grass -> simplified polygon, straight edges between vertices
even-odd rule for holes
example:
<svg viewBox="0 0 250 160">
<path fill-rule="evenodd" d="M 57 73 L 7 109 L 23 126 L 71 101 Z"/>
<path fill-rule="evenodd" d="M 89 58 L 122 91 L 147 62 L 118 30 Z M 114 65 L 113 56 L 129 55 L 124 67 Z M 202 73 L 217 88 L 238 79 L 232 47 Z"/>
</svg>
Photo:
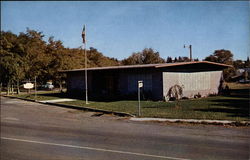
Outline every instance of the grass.
<svg viewBox="0 0 250 160">
<path fill-rule="evenodd" d="M 176 102 L 163 102 L 143 101 L 141 102 L 142 110 L 142 117 L 152 117 L 169 118 L 192 119 L 210 119 L 233 120 L 239 121 L 244 120 L 249 120 L 248 113 L 248 101 L 240 98 L 235 98 L 219 96 L 220 97 L 212 97 L 200 99 L 190 100 L 184 100 L 179 102 L 178 106 L 176 106 Z M 76 101 L 68 102 L 62 102 L 65 104 L 69 104 L 82 106 L 86 106 L 99 109 L 103 109 L 113 111 L 125 112 L 133 114 L 137 114 L 137 108 L 138 104 L 137 101 L 126 101 L 104 102 L 91 102 L 87 105 L 85 105 L 85 101 L 81 100 Z"/>
<path fill-rule="evenodd" d="M 231 93 L 230 96 L 216 96 L 204 98 L 196 99 L 182 100 L 178 102 L 173 102 L 151 101 L 141 101 L 141 112 L 143 117 L 153 117 L 168 118 L 191 119 L 207 119 L 230 120 L 240 121 L 245 120 L 249 120 L 249 90 L 250 86 L 245 84 L 246 85 L 238 85 L 231 83 L 233 84 L 228 84 L 231 89 Z M 102 109 L 113 111 L 124 112 L 136 115 L 137 111 L 138 102 L 130 100 L 106 102 L 94 101 L 90 101 L 90 104 L 86 105 L 84 100 L 77 99 L 79 100 L 68 102 L 62 102 L 63 104 L 67 104 L 81 106 L 85 106 L 93 108 Z M 65 98 L 68 96 L 66 94 L 54 93 L 46 94 L 38 94 L 37 100 L 48 100 L 60 98 Z M 20 97 L 34 99 L 34 95 L 29 95 L 20 95 Z"/>
<path fill-rule="evenodd" d="M 35 100 L 41 101 L 44 100 L 51 100 L 61 98 L 60 96 L 61 94 L 55 91 L 45 91 L 37 93 L 37 96 L 35 96 L 34 92 L 33 92 L 29 94 L 25 93 L 27 94 L 13 95 L 21 98 L 25 98 Z"/>
<path fill-rule="evenodd" d="M 227 83 L 225 84 L 229 86 L 229 88 L 234 89 L 250 89 L 250 84 L 246 84 L 236 83 Z"/>
</svg>

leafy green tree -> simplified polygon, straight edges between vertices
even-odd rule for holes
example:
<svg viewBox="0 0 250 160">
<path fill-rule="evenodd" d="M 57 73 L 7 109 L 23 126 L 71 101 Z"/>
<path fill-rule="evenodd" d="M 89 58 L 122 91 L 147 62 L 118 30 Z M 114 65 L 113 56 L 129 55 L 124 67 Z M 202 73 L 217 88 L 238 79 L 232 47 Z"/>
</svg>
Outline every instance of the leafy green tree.
<svg viewBox="0 0 250 160">
<path fill-rule="evenodd" d="M 250 68 L 250 61 L 248 56 L 247 59 L 245 62 L 244 68 Z"/>
<path fill-rule="evenodd" d="M 105 56 L 100 52 L 96 49 L 92 47 L 91 46 L 89 51 L 88 49 L 88 59 L 91 67 L 97 67 L 110 66 L 114 66 L 119 65 L 119 63 L 117 59 L 111 58 Z"/>
<path fill-rule="evenodd" d="M 18 37 L 10 32 L 1 32 L 1 36 L 0 40 L 1 44 L 0 49 L 0 74 L 1 76 L 0 81 L 5 87 L 7 84 L 8 88 L 8 92 L 9 91 L 9 87 L 15 83 L 18 89 L 18 94 L 19 92 L 19 81 L 23 79 L 24 78 L 24 74 L 23 67 L 24 64 L 22 60 L 22 56 L 21 53 L 23 48 L 17 43 Z"/>
<path fill-rule="evenodd" d="M 123 65 L 127 65 L 144 64 L 148 64 L 163 63 L 165 62 L 163 58 L 160 57 L 159 52 L 155 52 L 152 48 L 146 48 L 141 52 L 133 53 L 131 56 L 123 60 L 122 59 L 122 63 Z"/>
<path fill-rule="evenodd" d="M 42 69 L 44 69 L 44 67 L 49 63 L 45 61 L 47 60 L 48 62 L 48 57 L 45 55 L 46 43 L 43 39 L 44 35 L 40 32 L 27 28 L 26 32 L 25 33 L 21 32 L 18 36 L 18 40 L 17 41 L 19 48 L 19 52 L 17 52 L 22 58 L 23 63 L 22 67 L 24 71 L 25 75 L 24 80 L 34 80 L 35 75 L 36 76 L 40 78 L 43 73 Z"/>
<path fill-rule="evenodd" d="M 52 80 L 55 85 L 61 85 L 61 79 L 65 77 L 58 71 L 63 70 L 80 68 L 84 68 L 84 56 L 83 51 L 80 47 L 71 49 L 69 48 L 65 48 L 60 40 L 54 40 L 54 37 L 49 37 L 48 42 L 43 40 L 44 36 L 42 32 L 37 31 L 27 28 L 26 32 L 22 32 L 18 35 L 8 32 L 1 31 L 1 35 L 0 39 L 1 43 L 0 50 L 1 50 L 0 57 L 0 75 L 1 73 L 0 81 L 3 86 L 9 86 L 13 83 L 18 83 L 17 86 L 25 80 L 34 80 L 36 75 L 38 83 L 42 84 L 48 81 L 48 80 Z M 97 67 L 115 65 L 119 65 L 119 61 L 116 59 L 107 57 L 93 48 L 90 48 L 90 50 L 87 50 L 88 56 L 88 67 Z"/>
<path fill-rule="evenodd" d="M 68 61 L 63 61 L 64 57 L 65 59 L 64 51 L 64 47 L 61 41 L 59 40 L 54 40 L 54 37 L 49 37 L 48 42 L 47 46 L 46 44 L 45 54 L 47 58 L 43 61 L 46 62 L 46 65 L 45 65 L 41 68 L 43 73 L 44 74 L 40 75 L 44 77 L 41 79 L 46 80 L 42 83 L 45 83 L 45 81 L 51 80 L 57 85 L 61 85 L 61 81 L 62 75 L 58 72 L 61 70 L 63 70 L 64 63 Z"/>
<path fill-rule="evenodd" d="M 233 64 L 233 53 L 230 52 L 232 51 L 222 49 L 220 50 L 215 50 L 213 54 L 205 58 L 206 61 L 210 61 L 220 63 L 231 65 Z"/>
<path fill-rule="evenodd" d="M 176 58 L 175 56 L 174 62 L 178 62 L 177 56 Z"/>
<path fill-rule="evenodd" d="M 215 50 L 213 54 L 208 56 L 208 57 L 205 58 L 206 61 L 217 62 L 217 63 L 221 63 L 229 65 L 233 65 L 233 53 L 230 52 L 232 51 L 222 49 L 220 50 Z M 223 71 L 223 76 L 226 81 L 229 81 L 231 76 L 235 75 L 235 68 L 233 67 L 226 69 Z"/>
<path fill-rule="evenodd" d="M 233 62 L 233 66 L 236 68 L 234 69 L 245 68 L 245 64 L 244 61 L 240 60 L 236 60 L 234 61 Z"/>
<path fill-rule="evenodd" d="M 189 62 L 191 60 L 187 57 L 183 57 L 179 56 L 177 62 Z"/>
<path fill-rule="evenodd" d="M 166 62 L 167 63 L 172 63 L 173 62 L 172 58 L 168 56 Z"/>
</svg>

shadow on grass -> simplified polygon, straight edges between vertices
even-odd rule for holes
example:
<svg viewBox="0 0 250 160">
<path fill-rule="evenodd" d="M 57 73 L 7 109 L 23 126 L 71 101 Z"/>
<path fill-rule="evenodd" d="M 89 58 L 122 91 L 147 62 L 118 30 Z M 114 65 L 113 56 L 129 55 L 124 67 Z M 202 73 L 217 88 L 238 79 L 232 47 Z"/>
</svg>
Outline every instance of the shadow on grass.
<svg viewBox="0 0 250 160">
<path fill-rule="evenodd" d="M 212 99 L 207 99 L 204 101 L 208 101 L 211 107 L 206 108 L 194 109 L 192 110 L 195 111 L 207 112 L 220 113 L 226 113 L 226 116 L 231 117 L 236 117 L 245 118 L 249 119 L 249 89 L 235 89 L 230 91 L 230 95 L 224 96 L 216 97 Z M 63 98 L 69 98 L 81 100 L 85 100 L 85 94 L 78 94 L 58 93 L 48 93 L 46 94 L 39 94 L 42 96 L 54 97 Z M 129 97 L 111 97 L 105 96 L 107 97 L 100 96 L 95 98 L 90 96 L 89 100 L 91 101 L 102 102 L 113 102 L 131 100 L 136 100 Z M 170 103 L 158 104 L 156 105 L 155 103 L 149 104 L 143 107 L 144 108 L 149 108 L 147 109 L 154 108 L 166 108 L 166 106 L 175 106 L 177 102 L 174 102 Z M 198 102 L 196 103 L 201 103 L 202 106 L 203 102 Z M 191 105 L 193 104 L 189 104 L 187 105 Z M 187 101 L 189 100 L 184 100 Z"/>
<path fill-rule="evenodd" d="M 70 98 L 80 100 L 84 100 L 85 102 L 85 94 L 74 94 L 70 93 L 70 94 L 66 92 L 67 93 L 49 93 L 39 94 L 39 96 L 49 97 L 64 98 Z M 124 100 L 133 100 L 133 99 L 126 97 L 104 96 L 100 96 L 92 97 L 94 96 L 89 96 L 89 101 L 104 102 L 112 102 Z"/>
<path fill-rule="evenodd" d="M 103 102 L 108 102 L 125 101 L 137 101 L 137 95 L 133 96 L 135 95 L 120 96 L 122 95 L 98 95 L 92 96 L 94 95 L 89 94 L 88 100 L 90 101 Z M 39 94 L 40 96 L 51 97 L 66 98 L 70 98 L 80 100 L 84 100 L 85 102 L 85 93 L 79 94 L 81 93 L 71 94 L 73 93 L 69 93 L 65 92 L 67 93 L 51 93 Z M 142 101 L 147 99 L 145 98 L 141 98 Z"/>
<path fill-rule="evenodd" d="M 51 97 L 64 98 L 69 98 L 82 100 L 84 99 L 79 96 L 77 98 L 77 96 L 65 93 L 45 93 L 43 94 L 39 94 L 39 96 Z"/>
<path fill-rule="evenodd" d="M 246 118 L 250 119 L 249 110 L 249 89 L 234 89 L 236 90 L 231 90 L 231 91 L 230 95 L 226 96 L 223 96 L 226 98 L 215 99 L 211 100 L 213 106 L 218 106 L 205 109 L 195 109 L 195 111 L 210 112 L 214 112 L 227 113 L 228 117 L 237 117 Z M 231 96 L 231 100 L 230 98 Z"/>
<path fill-rule="evenodd" d="M 230 93 L 229 97 L 246 98 L 250 98 L 249 97 L 250 90 L 248 89 L 232 89 L 231 91 L 230 89 Z"/>
</svg>

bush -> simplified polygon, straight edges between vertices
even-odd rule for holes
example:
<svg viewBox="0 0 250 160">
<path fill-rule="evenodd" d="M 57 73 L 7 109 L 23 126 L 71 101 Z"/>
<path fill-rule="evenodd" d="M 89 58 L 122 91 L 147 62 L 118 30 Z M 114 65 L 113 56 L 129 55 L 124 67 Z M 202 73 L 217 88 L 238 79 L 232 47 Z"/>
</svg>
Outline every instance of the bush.
<svg viewBox="0 0 250 160">
<path fill-rule="evenodd" d="M 167 97 L 169 97 L 169 100 L 176 100 L 181 99 L 183 94 L 183 90 L 181 86 L 177 85 L 175 85 L 171 87 L 170 88 L 167 94 Z"/>
</svg>

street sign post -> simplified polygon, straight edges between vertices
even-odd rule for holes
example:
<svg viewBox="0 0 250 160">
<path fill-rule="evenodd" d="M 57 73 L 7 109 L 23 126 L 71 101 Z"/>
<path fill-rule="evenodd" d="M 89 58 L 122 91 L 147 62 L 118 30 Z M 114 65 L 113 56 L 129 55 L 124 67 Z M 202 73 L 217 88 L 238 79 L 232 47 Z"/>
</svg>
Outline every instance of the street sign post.
<svg viewBox="0 0 250 160">
<path fill-rule="evenodd" d="M 138 81 L 138 117 L 142 116 L 141 115 L 141 111 L 140 100 L 140 88 L 144 87 L 143 86 L 143 81 Z"/>
</svg>

